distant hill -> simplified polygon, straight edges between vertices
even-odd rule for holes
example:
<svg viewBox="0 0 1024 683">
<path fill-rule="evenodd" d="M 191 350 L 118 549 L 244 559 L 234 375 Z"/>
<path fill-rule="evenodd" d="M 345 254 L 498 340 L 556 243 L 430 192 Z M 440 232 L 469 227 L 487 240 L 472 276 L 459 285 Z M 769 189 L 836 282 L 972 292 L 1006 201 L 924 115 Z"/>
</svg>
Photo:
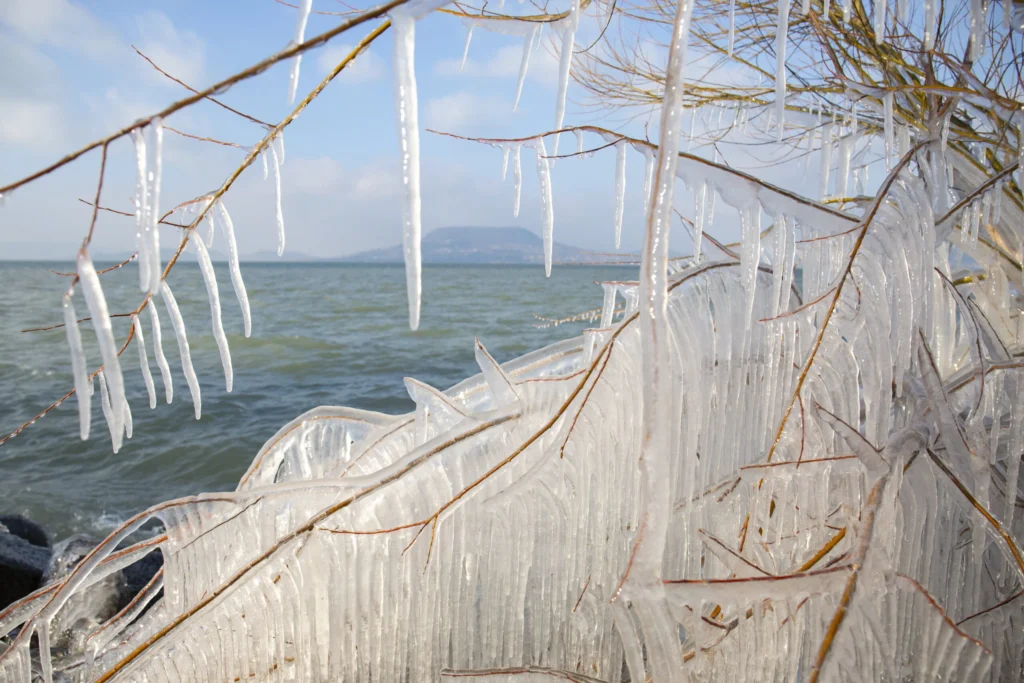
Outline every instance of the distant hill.
<svg viewBox="0 0 1024 683">
<path fill-rule="evenodd" d="M 534 264 L 543 262 L 543 241 L 538 235 L 522 227 L 490 228 L 462 227 L 446 227 L 433 230 L 422 238 L 422 262 L 426 264 Z M 556 242 L 553 246 L 553 261 L 579 263 L 607 263 L 626 259 L 589 252 L 585 250 Z M 363 263 L 403 263 L 403 250 L 401 244 L 391 247 L 367 251 L 335 259 L 342 262 Z"/>
</svg>

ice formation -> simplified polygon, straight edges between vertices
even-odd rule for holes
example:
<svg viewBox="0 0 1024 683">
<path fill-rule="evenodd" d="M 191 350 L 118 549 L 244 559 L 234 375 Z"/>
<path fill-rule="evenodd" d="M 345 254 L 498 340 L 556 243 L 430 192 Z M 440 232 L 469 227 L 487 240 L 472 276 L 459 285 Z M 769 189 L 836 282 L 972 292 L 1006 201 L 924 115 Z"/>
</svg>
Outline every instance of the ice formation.
<svg viewBox="0 0 1024 683">
<path fill-rule="evenodd" d="M 261 447 L 235 490 L 165 502 L 128 520 L 66 576 L 0 613 L 0 681 L 28 681 L 37 665 L 43 680 L 395 680 L 750 681 L 1019 680 L 1024 662 L 1024 523 L 1020 464 L 1024 435 L 1020 253 L 1023 218 L 1012 159 L 998 171 L 950 132 L 952 111 L 930 131 L 912 128 L 899 90 L 848 93 L 849 111 L 793 106 L 787 126 L 807 126 L 807 150 L 820 138 L 820 196 L 874 195 L 830 207 L 715 161 L 680 151 L 691 0 L 680 1 L 673 24 L 658 145 L 590 126 L 573 130 L 600 134 L 615 150 L 615 241 L 621 236 L 628 148 L 645 158 L 644 246 L 639 280 L 604 282 L 597 328 L 500 365 L 477 340 L 472 351 L 481 372 L 444 391 L 407 377 L 405 386 L 416 408 L 405 416 L 324 405 L 297 417 Z M 419 309 L 418 133 L 413 57 L 414 22 L 438 3 L 418 1 L 394 11 L 396 90 L 406 192 L 405 225 L 410 321 L 416 327 Z M 198 419 L 201 400 L 181 313 L 150 251 L 157 182 L 141 131 L 137 133 L 139 265 L 142 288 L 165 300 Z M 99 397 L 115 449 L 132 430 L 110 318 L 96 272 L 84 248 L 76 268 L 103 359 Z M 111 575 L 159 548 L 165 568 L 126 609 L 71 642 L 58 636 L 74 602 L 97 594 Z M 511 155 L 518 215 L 523 145 L 536 151 L 546 273 L 552 268 L 553 190 L 544 134 L 525 139 L 489 141 Z M 92 389 L 70 291 L 62 302 L 84 437 Z M 693 195 L 694 255 L 669 259 L 677 180 Z M 201 238 L 192 233 L 229 389 L 231 370 L 213 266 Z M 246 331 L 251 327 L 230 216 L 219 200 L 215 206 Z M 155 303 L 148 297 L 154 350 L 169 402 L 172 388 Z M 711 233 L 715 209 L 740 230 L 738 244 L 722 245 Z M 138 315 L 131 319 L 151 406 L 156 398 Z M 151 517 L 163 524 L 160 536 L 118 549 Z M 579 4 L 554 27 L 570 55 Z M 776 123 L 783 124 L 785 62 L 776 60 Z M 866 169 L 881 156 L 891 170 L 876 188 L 867 186 Z M 501 28 L 524 38 L 523 74 L 537 28 Z M 881 0 L 873 6 L 876 38 L 882 39 L 887 9 Z M 778 6 L 779 52 L 785 46 L 788 7 Z M 276 177 L 284 154 L 277 135 L 269 147 Z M 925 28 L 933 26 L 935 7 L 925 3 Z"/>
<path fill-rule="evenodd" d="M 312 6 L 312 0 L 298 0 L 298 13 L 296 19 L 296 24 L 292 44 L 296 45 L 303 42 L 305 34 L 306 26 Z M 300 66 L 302 55 L 298 54 L 293 58 L 289 76 L 288 104 L 294 103 L 298 85 Z"/>
</svg>

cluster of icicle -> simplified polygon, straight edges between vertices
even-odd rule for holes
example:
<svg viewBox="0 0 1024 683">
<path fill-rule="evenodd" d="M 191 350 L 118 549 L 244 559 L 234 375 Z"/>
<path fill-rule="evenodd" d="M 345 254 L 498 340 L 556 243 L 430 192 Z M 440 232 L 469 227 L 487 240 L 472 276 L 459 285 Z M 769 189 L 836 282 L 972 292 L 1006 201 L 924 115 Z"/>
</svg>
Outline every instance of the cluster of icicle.
<svg viewBox="0 0 1024 683">
<path fill-rule="evenodd" d="M 28 681 L 37 665 L 44 680 L 411 680 L 750 680 L 1016 680 L 1024 665 L 1024 526 L 1020 463 L 1024 445 L 1024 321 L 1017 301 L 1021 276 L 1004 253 L 1021 253 L 1024 215 L 998 182 L 967 203 L 961 193 L 986 181 L 983 169 L 939 140 L 919 139 L 897 163 L 893 124 L 880 126 L 893 176 L 862 214 L 839 211 L 709 161 L 675 153 L 682 140 L 681 84 L 692 5 L 684 0 L 674 28 L 659 148 L 611 135 L 616 158 L 614 230 L 620 233 L 627 147 L 645 156 L 648 229 L 639 281 L 605 283 L 598 327 L 500 366 L 477 342 L 478 374 L 444 391 L 407 378 L 414 413 L 396 416 L 340 407 L 319 407 L 286 424 L 258 453 L 235 491 L 172 500 L 139 514 L 114 532 L 66 578 L 0 612 L 0 681 Z M 412 322 L 418 320 L 418 128 L 412 59 L 414 22 L 437 4 L 407 5 L 393 14 L 404 177 L 410 201 L 405 214 Z M 65 607 L 159 547 L 164 568 L 122 612 L 67 639 Z M 130 421 L 102 290 L 84 251 L 77 267 L 105 363 L 101 389 L 115 442 Z M 138 201 L 143 291 L 165 299 L 192 386 L 184 328 L 153 247 L 158 188 L 142 168 Z M 676 180 L 694 196 L 696 256 L 670 267 L 668 241 Z M 862 131 L 855 106 L 821 139 L 822 155 L 838 140 L 840 176 L 850 175 Z M 739 248 L 701 255 L 701 234 L 715 211 L 734 211 L 742 230 Z M 81 401 L 91 394 L 78 328 L 67 325 Z M 202 240 L 193 239 L 208 285 L 219 343 L 219 301 Z M 550 208 L 550 171 L 542 137 L 533 139 L 544 198 Z M 154 517 L 164 528 L 158 539 L 117 548 Z M 248 327 L 248 313 L 235 258 L 230 266 Z M 154 307 L 157 361 L 169 386 Z M 235 253 L 228 214 L 217 204 L 231 252 Z M 520 144 L 505 146 L 518 171 Z M 881 96 L 882 117 L 890 116 L 893 102 Z"/>
<path fill-rule="evenodd" d="M 144 128 L 134 131 L 137 167 L 137 179 L 135 196 L 137 253 L 134 259 L 139 265 L 140 288 L 145 296 L 142 305 L 130 315 L 133 336 L 151 410 L 157 406 L 156 386 L 150 368 L 142 318 L 143 311 L 148 311 L 153 351 L 161 375 L 167 404 L 173 401 L 173 384 L 170 367 L 163 350 L 162 327 L 155 299 L 163 299 L 177 341 L 182 370 L 191 394 L 196 420 L 201 418 L 201 397 L 199 383 L 193 368 L 184 320 L 160 262 L 159 222 L 163 130 L 159 120 Z M 75 393 L 78 405 L 81 439 L 89 439 L 91 425 L 91 400 L 94 393 L 94 377 L 99 383 L 103 416 L 109 429 L 114 453 L 119 451 L 125 438 L 132 437 L 132 413 L 126 397 L 119 350 L 115 340 L 110 314 L 99 276 L 85 246 L 77 253 L 75 282 L 63 297 L 63 319 L 71 356 Z M 231 217 L 221 199 L 202 198 L 208 231 L 205 240 L 197 233 L 190 236 L 189 242 L 193 247 L 209 298 L 213 334 L 222 362 L 227 392 L 232 391 L 233 375 L 230 351 L 222 320 L 219 290 L 209 250 L 215 235 L 215 221 L 219 223 L 227 246 L 230 277 L 241 309 L 245 336 L 251 333 L 250 307 L 239 264 L 239 256 Z M 101 369 L 90 374 L 74 301 L 75 287 L 80 287 L 86 303 L 102 361 Z M 271 145 L 271 150 L 277 166 L 276 150 Z"/>
</svg>

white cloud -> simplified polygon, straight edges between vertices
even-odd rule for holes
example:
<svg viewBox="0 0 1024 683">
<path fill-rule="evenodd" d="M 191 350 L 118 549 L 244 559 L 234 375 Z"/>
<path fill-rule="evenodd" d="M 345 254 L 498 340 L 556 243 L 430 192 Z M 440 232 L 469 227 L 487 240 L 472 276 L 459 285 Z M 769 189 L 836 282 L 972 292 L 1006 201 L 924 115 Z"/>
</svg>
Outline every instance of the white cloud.
<svg viewBox="0 0 1024 683">
<path fill-rule="evenodd" d="M 518 77 L 522 56 L 522 45 L 509 44 L 497 49 L 489 58 L 482 61 L 467 59 L 460 71 L 461 59 L 448 59 L 437 62 L 434 69 L 437 74 L 443 76 L 477 76 L 514 79 Z M 544 45 L 534 47 L 531 55 L 527 75 L 528 79 L 553 87 L 557 84 L 558 74 L 558 58 Z"/>
<path fill-rule="evenodd" d="M 9 143 L 29 147 L 48 149 L 61 142 L 63 126 L 60 107 L 50 101 L 24 98 L 17 99 L 7 98 L 0 98 L 0 112 L 4 112 L 0 119 L 0 143 Z"/>
<path fill-rule="evenodd" d="M 119 44 L 116 34 L 85 9 L 67 0 L 4 0 L 0 5 L 0 22 L 7 25 L 20 35 L 33 42 L 47 44 L 83 53 L 91 57 L 109 57 L 115 53 Z"/>
<path fill-rule="evenodd" d="M 195 32 L 178 30 L 167 15 L 159 11 L 149 11 L 137 18 L 140 39 L 136 44 L 139 50 L 151 59 L 166 72 L 193 87 L 200 88 L 205 84 L 205 47 L 203 42 Z M 176 84 L 154 70 L 151 66 L 136 58 L 152 82 L 179 88 Z"/>
<path fill-rule="evenodd" d="M 359 84 L 373 81 L 382 77 L 385 72 L 385 67 L 382 59 L 371 50 L 367 49 L 342 70 L 335 80 L 351 84 Z M 352 51 L 353 46 L 348 44 L 331 44 L 318 51 L 316 63 L 320 71 L 325 74 L 333 70 L 337 64 Z"/>
<path fill-rule="evenodd" d="M 478 95 L 467 91 L 460 91 L 455 93 L 426 100 L 425 119 L 428 127 L 449 131 L 470 128 L 480 124 L 489 124 L 503 117 L 508 117 L 511 111 L 511 106 L 509 102 L 496 98 Z"/>
</svg>

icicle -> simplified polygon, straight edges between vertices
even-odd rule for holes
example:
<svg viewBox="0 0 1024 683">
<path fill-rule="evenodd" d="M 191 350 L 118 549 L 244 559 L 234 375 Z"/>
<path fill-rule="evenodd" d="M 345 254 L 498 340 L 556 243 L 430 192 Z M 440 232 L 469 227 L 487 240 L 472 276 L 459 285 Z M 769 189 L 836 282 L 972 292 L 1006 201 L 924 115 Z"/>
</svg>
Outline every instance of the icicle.
<svg viewBox="0 0 1024 683">
<path fill-rule="evenodd" d="M 644 189 L 645 217 L 649 214 L 651 203 L 651 196 L 653 183 L 655 163 L 655 156 L 652 148 L 646 146 L 642 147 L 645 158 L 645 182 Z"/>
<path fill-rule="evenodd" d="M 112 451 L 116 454 L 119 451 L 121 446 L 124 426 L 124 413 L 123 409 L 115 413 L 112 407 L 110 399 L 110 390 L 108 386 L 104 372 L 101 369 L 97 374 L 97 379 L 100 387 L 101 405 L 102 411 L 112 440 L 115 444 Z"/>
<path fill-rule="evenodd" d="M 151 236 L 149 232 L 151 228 L 148 215 L 148 191 L 147 156 L 144 129 L 139 128 L 134 131 L 134 140 L 136 151 L 136 161 L 137 165 L 135 202 L 137 233 L 139 277 L 141 291 L 145 292 L 149 291 L 151 280 L 150 270 L 151 266 L 150 246 Z"/>
<path fill-rule="evenodd" d="M 618 287 L 617 285 L 608 283 L 602 283 L 602 287 L 604 295 L 601 316 L 599 324 L 602 329 L 611 326 L 613 319 Z"/>
<path fill-rule="evenodd" d="M 735 34 L 735 22 L 736 0 L 730 0 L 729 15 L 729 26 L 728 49 L 728 56 L 732 57 L 734 52 Z M 809 0 L 804 0 L 805 6 L 809 4 Z M 806 9 L 803 11 L 806 13 Z"/>
<path fill-rule="evenodd" d="M 833 123 L 826 123 L 823 129 L 822 135 L 821 160 L 820 174 L 819 197 L 823 200 L 826 198 L 831 168 L 833 145 L 832 137 Z"/>
<path fill-rule="evenodd" d="M 519 103 L 528 68 L 530 58 L 533 46 L 534 40 L 538 32 L 538 26 L 535 25 L 525 37 L 523 45 L 521 61 L 517 80 L 517 84 L 513 110 L 516 111 Z"/>
<path fill-rule="evenodd" d="M 911 146 L 910 133 L 910 126 L 900 125 L 898 132 L 898 148 L 897 155 L 901 158 L 909 151 Z"/>
<path fill-rule="evenodd" d="M 874 26 L 875 40 L 876 44 L 882 44 L 884 38 L 886 18 L 886 12 L 887 0 L 873 0 L 874 6 Z"/>
<path fill-rule="evenodd" d="M 754 205 L 740 210 L 741 232 L 741 240 L 740 255 L 742 276 L 746 293 L 746 322 L 750 325 L 755 295 L 757 269 L 759 264 L 760 252 L 760 207 L 755 203 Z"/>
<path fill-rule="evenodd" d="M 147 305 L 147 309 L 150 313 L 151 327 L 153 338 L 154 355 L 160 371 L 165 390 L 165 399 L 167 404 L 172 403 L 173 397 L 173 383 L 169 366 L 162 348 L 162 336 L 160 320 L 157 311 L 156 306 L 151 298 Z"/>
<path fill-rule="evenodd" d="M 884 121 L 884 142 L 886 162 L 886 169 L 891 170 L 894 147 L 893 99 L 893 95 L 892 91 L 886 91 L 883 97 Z"/>
<path fill-rule="evenodd" d="M 115 453 L 120 449 L 124 427 L 123 416 L 123 406 L 125 402 L 124 384 L 107 305 L 96 271 L 86 250 L 83 248 L 78 251 L 77 262 L 77 270 L 94 328 L 105 371 L 109 379 L 109 388 L 113 407 L 111 427 L 113 447 Z"/>
<path fill-rule="evenodd" d="M 536 162 L 543 220 L 542 232 L 544 252 L 545 274 L 550 277 L 552 264 L 553 242 L 553 207 L 549 160 L 547 155 L 543 137 L 537 137 L 533 143 L 536 153 Z"/>
<path fill-rule="evenodd" d="M 694 261 L 697 262 L 700 260 L 703 233 L 706 229 L 708 204 L 707 197 L 709 189 L 706 181 L 701 183 L 694 196 L 695 202 L 694 243 Z"/>
<path fill-rule="evenodd" d="M 149 175 L 150 187 L 148 209 L 150 238 L 149 247 L 150 263 L 149 272 L 151 279 L 149 291 L 154 292 L 159 288 L 164 273 L 161 265 L 159 231 L 159 213 L 162 172 L 162 151 L 163 127 L 160 119 L 155 119 L 151 125 L 153 137 L 153 170 Z"/>
<path fill-rule="evenodd" d="M 229 270 L 234 290 L 242 312 L 245 337 L 249 338 L 251 331 L 251 321 L 250 308 L 247 294 L 240 270 L 238 251 L 231 218 L 223 202 L 219 199 L 217 204 L 223 224 L 224 237 L 227 243 Z"/>
<path fill-rule="evenodd" d="M 200 419 L 201 413 L 201 397 L 199 384 L 191 360 L 190 351 L 183 319 L 175 298 L 169 286 L 164 282 L 161 289 L 161 295 L 165 302 L 177 340 L 183 369 L 192 397 L 196 420 Z"/>
<path fill-rule="evenodd" d="M 639 284 L 641 395 L 641 414 L 642 490 L 639 517 L 647 522 L 641 539 L 636 539 L 630 574 L 623 587 L 625 595 L 645 596 L 632 602 L 642 624 L 646 623 L 659 630 L 658 637 L 647 638 L 651 678 L 658 681 L 684 680 L 677 633 L 669 635 L 657 614 L 652 604 L 663 589 L 662 578 L 668 529 L 672 515 L 672 440 L 677 426 L 673 427 L 673 406 L 665 399 L 675 378 L 669 370 L 671 362 L 667 307 L 669 242 L 680 137 L 688 42 L 694 0 L 680 0 L 675 17 L 666 72 L 665 93 L 661 111 L 658 169 L 645 236 Z M 694 458 L 687 457 L 683 459 L 681 478 L 694 482 Z M 673 620 L 671 630 L 677 628 Z"/>
<path fill-rule="evenodd" d="M 419 326 L 421 289 L 421 209 L 419 153 L 418 105 L 414 65 L 415 18 L 402 13 L 392 15 L 392 25 L 395 32 L 394 51 L 395 90 L 403 185 L 405 189 L 405 201 L 403 205 L 403 240 L 410 327 L 414 331 Z"/>
<path fill-rule="evenodd" d="M 852 0 L 842 0 L 842 19 L 844 24 L 848 25 L 852 6 Z"/>
<path fill-rule="evenodd" d="M 945 152 L 947 148 L 950 129 L 951 112 L 947 112 L 941 123 L 940 136 L 940 147 L 942 152 Z"/>
<path fill-rule="evenodd" d="M 625 141 L 620 141 L 616 146 L 616 168 L 615 191 L 616 195 L 614 221 L 614 242 L 616 250 L 620 248 L 625 199 L 626 169 L 626 161 L 627 147 Z"/>
<path fill-rule="evenodd" d="M 84 350 L 70 291 L 63 296 L 63 314 L 67 339 L 71 353 L 72 369 L 79 413 L 80 434 L 81 440 L 87 440 L 89 436 L 91 420 L 91 383 L 88 377 Z"/>
<path fill-rule="evenodd" d="M 277 151 L 270 147 L 270 156 L 273 162 L 273 175 L 274 193 L 276 205 L 276 218 L 278 218 L 278 256 L 284 255 L 285 251 L 285 216 L 281 209 L 281 164 Z"/>
<path fill-rule="evenodd" d="M 926 51 L 931 50 L 934 46 L 934 40 L 936 28 L 936 0 L 924 0 L 924 48 Z"/>
<path fill-rule="evenodd" d="M 148 394 L 150 410 L 155 408 L 157 403 L 154 381 L 149 367 L 142 325 L 137 314 L 131 316 L 140 363 L 140 367 Z"/>
<path fill-rule="evenodd" d="M 776 65 L 775 80 L 776 90 L 775 95 L 778 120 L 778 138 L 781 142 L 783 132 L 785 111 L 786 89 L 786 76 L 785 69 L 787 38 L 789 18 L 790 0 L 779 0 L 778 7 L 778 17 L 776 39 Z"/>
<path fill-rule="evenodd" d="M 575 135 L 577 143 L 576 154 L 582 154 L 584 149 L 583 132 L 578 128 L 573 131 Z"/>
<path fill-rule="evenodd" d="M 215 229 L 215 223 L 212 212 L 208 210 L 205 218 L 208 225 L 208 228 L 206 240 L 206 248 L 212 248 L 214 239 Z"/>
<path fill-rule="evenodd" d="M 467 60 L 473 32 L 475 25 L 471 24 L 467 27 L 467 31 L 463 54 L 461 59 L 459 71 L 463 71 L 465 64 Z"/>
<path fill-rule="evenodd" d="M 312 0 L 299 0 L 297 20 L 292 45 L 297 45 L 303 42 L 306 26 L 311 9 Z M 297 90 L 301 60 L 302 54 L 297 54 L 293 59 L 289 79 L 288 104 L 294 103 Z"/>
<path fill-rule="evenodd" d="M 514 190 L 514 203 L 513 212 L 515 217 L 519 216 L 521 193 L 522 181 L 521 158 L 521 145 L 517 144 L 514 149 L 513 158 Z"/>
<path fill-rule="evenodd" d="M 264 182 L 268 177 L 268 165 L 266 155 L 266 148 L 261 149 L 259 154 L 262 162 L 263 176 Z"/>
<path fill-rule="evenodd" d="M 849 197 L 849 187 L 850 167 L 852 154 L 855 143 L 855 134 L 851 133 L 839 139 L 839 157 L 837 171 L 837 195 L 841 198 L 845 198 Z"/>
<path fill-rule="evenodd" d="M 502 181 L 506 180 L 507 174 L 508 162 L 510 149 L 508 146 L 504 145 L 502 147 L 502 174 L 501 172 Z"/>
<path fill-rule="evenodd" d="M 123 418 L 124 422 L 125 438 L 131 439 L 133 435 L 133 423 L 131 410 L 127 400 L 123 405 Z"/>
<path fill-rule="evenodd" d="M 900 22 L 906 22 L 908 11 L 908 0 L 898 0 L 897 4 L 897 8 L 898 18 Z"/>
<path fill-rule="evenodd" d="M 562 33 L 562 41 L 560 55 L 558 88 L 556 96 L 555 130 L 560 130 L 563 126 L 566 103 L 566 97 L 571 68 L 574 40 L 579 21 L 579 14 L 580 0 L 572 0 L 571 8 L 568 16 L 561 27 Z M 556 135 L 553 147 L 552 156 L 557 156 L 560 135 Z"/>
<path fill-rule="evenodd" d="M 278 159 L 278 164 L 282 166 L 285 162 L 285 156 L 284 133 L 283 129 L 277 132 L 272 139 L 271 143 L 276 151 Z"/>
<path fill-rule="evenodd" d="M 827 19 L 830 15 L 830 0 L 824 0 L 823 5 L 823 16 Z"/>
<path fill-rule="evenodd" d="M 970 39 L 969 52 L 971 61 L 976 60 L 983 54 L 984 42 L 984 31 L 986 27 L 985 14 L 985 5 L 983 0 L 970 0 Z"/>
<path fill-rule="evenodd" d="M 801 14 L 806 16 L 810 11 L 810 0 L 802 0 Z"/>
<path fill-rule="evenodd" d="M 233 385 L 233 372 L 229 345 L 223 328 L 218 286 L 215 272 L 208 253 L 201 240 L 196 239 L 192 241 L 196 252 L 199 265 L 207 289 L 211 313 L 212 333 L 217 344 L 225 378 L 226 391 L 231 393 Z"/>
</svg>

